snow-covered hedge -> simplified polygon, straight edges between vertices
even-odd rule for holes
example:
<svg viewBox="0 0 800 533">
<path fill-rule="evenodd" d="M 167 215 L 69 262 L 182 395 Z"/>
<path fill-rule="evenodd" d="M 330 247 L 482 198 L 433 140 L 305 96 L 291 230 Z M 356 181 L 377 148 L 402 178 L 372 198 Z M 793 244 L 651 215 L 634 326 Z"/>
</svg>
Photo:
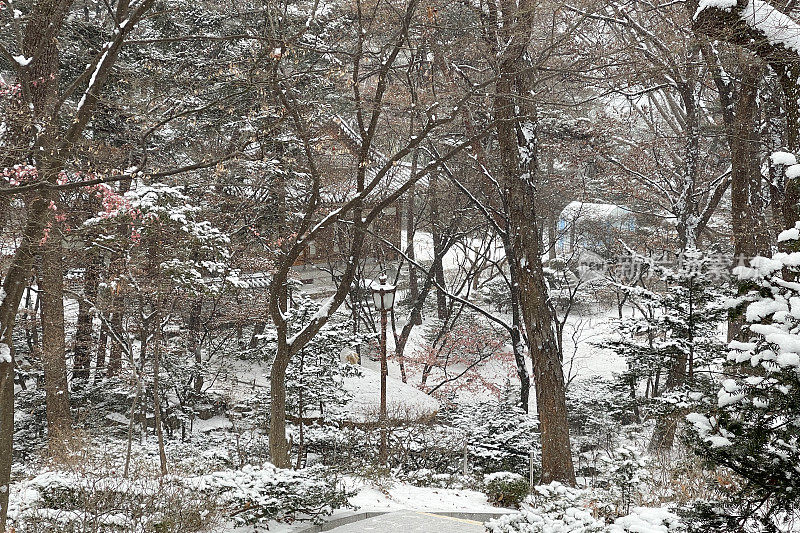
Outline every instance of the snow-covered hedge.
<svg viewBox="0 0 800 533">
<path fill-rule="evenodd" d="M 137 533 L 147 531 L 191 532 L 204 530 L 215 523 L 215 505 L 212 500 L 184 486 L 180 478 L 170 477 L 160 480 L 153 478 L 126 479 L 112 471 L 102 471 L 95 474 L 59 471 L 46 471 L 13 487 L 9 512 L 11 523 L 16 531 L 55 532 L 101 531 L 111 533 Z"/>
<path fill-rule="evenodd" d="M 534 475 L 538 477 L 538 433 L 535 415 L 530 415 L 506 401 L 488 401 L 471 404 L 466 404 L 440 412 L 435 422 L 408 422 L 389 430 L 389 463 L 398 479 L 420 485 L 432 485 L 444 487 L 460 486 L 462 481 L 464 449 L 466 444 L 470 474 L 476 474 L 478 486 L 483 474 L 501 471 L 519 472 L 528 475 L 530 451 L 535 453 Z M 320 426 L 312 425 L 305 428 L 305 444 L 311 458 L 347 474 L 358 474 L 376 463 L 379 438 L 379 427 Z"/>
<path fill-rule="evenodd" d="M 210 530 L 221 520 L 230 519 L 239 524 L 253 524 L 267 520 L 290 521 L 301 519 L 316 520 L 347 504 L 347 492 L 321 467 L 302 470 L 282 470 L 269 465 L 258 467 L 248 465 L 239 470 L 225 470 L 192 477 L 169 476 L 164 478 L 142 477 L 126 479 L 112 471 L 93 473 L 82 472 L 46 471 L 13 487 L 9 517 L 17 531 L 100 531 L 112 533 L 136 533 L 150 531 L 188 532 Z"/>
</svg>

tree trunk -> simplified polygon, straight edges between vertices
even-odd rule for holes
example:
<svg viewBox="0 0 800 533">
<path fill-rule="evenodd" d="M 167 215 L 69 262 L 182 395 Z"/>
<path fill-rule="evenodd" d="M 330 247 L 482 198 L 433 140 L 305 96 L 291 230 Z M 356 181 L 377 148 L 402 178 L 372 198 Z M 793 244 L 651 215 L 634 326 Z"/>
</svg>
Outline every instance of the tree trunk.
<svg viewBox="0 0 800 533">
<path fill-rule="evenodd" d="M 188 324 L 188 339 L 187 346 L 194 359 L 195 368 L 194 369 L 194 390 L 197 394 L 201 392 L 204 381 L 202 370 L 202 353 L 199 340 L 199 332 L 200 315 L 202 308 L 202 301 L 197 299 L 191 306 Z"/>
<path fill-rule="evenodd" d="M 112 377 L 116 375 L 121 368 L 122 358 L 122 348 L 112 336 L 110 346 L 109 357 L 106 374 L 107 377 Z M 110 328 L 119 335 L 122 331 L 122 305 L 120 296 L 113 295 L 112 313 L 110 319 Z"/>
<path fill-rule="evenodd" d="M 695 192 L 698 177 L 700 128 L 698 67 L 701 49 L 697 38 L 692 38 L 685 62 L 686 81 L 678 86 L 685 112 L 685 136 L 681 198 L 682 204 L 677 223 L 679 254 L 684 258 L 687 252 L 696 250 L 698 239 L 703 229 Z M 673 446 L 678 414 L 674 412 L 657 419 L 650 445 L 651 451 L 667 451 Z M 678 357 L 672 363 L 666 383 L 666 392 L 686 382 L 688 358 Z"/>
<path fill-rule="evenodd" d="M 168 472 L 163 433 L 162 422 L 160 387 L 160 363 L 162 342 L 161 321 L 161 317 L 160 308 L 162 304 L 158 301 L 153 323 L 155 328 L 153 339 L 153 391 L 154 421 L 158 444 L 161 475 L 166 476 Z"/>
<path fill-rule="evenodd" d="M 676 433 L 678 418 L 676 414 L 672 413 L 660 418 L 654 429 L 653 435 L 649 444 L 649 450 L 653 453 L 661 453 L 669 451 L 672 447 Z M 667 376 L 664 391 L 672 390 L 681 385 L 685 382 L 687 362 L 688 363 L 686 355 L 682 353 L 673 363 Z M 658 375 L 655 382 L 658 383 Z"/>
<path fill-rule="evenodd" d="M 763 207 L 761 201 L 760 139 L 759 133 L 758 92 L 763 69 L 759 65 L 743 64 L 743 75 L 741 80 L 739 93 L 732 122 L 729 126 L 729 143 L 731 154 L 731 213 L 734 242 L 734 262 L 747 265 L 749 260 L 756 256 L 765 254 L 769 248 L 770 239 L 764 239 L 763 230 Z M 744 309 L 736 308 L 729 313 L 727 340 L 739 338 L 744 320 Z M 743 294 L 750 290 L 748 285 L 739 283 L 739 293 Z"/>
<path fill-rule="evenodd" d="M 764 25 L 756 24 L 779 10 L 768 3 L 761 8 L 756 21 L 750 16 L 743 15 L 743 10 L 748 4 L 748 0 L 737 0 L 736 5 L 724 8 L 713 3 L 704 6 L 700 10 L 698 0 L 690 0 L 685 4 L 691 17 L 694 31 L 712 38 L 733 43 L 749 50 L 768 63 L 777 76 L 784 95 L 784 104 L 786 115 L 787 137 L 788 149 L 796 154 L 800 149 L 800 53 L 765 31 Z M 800 179 L 786 179 L 783 200 L 781 204 L 780 215 L 784 228 L 793 228 L 800 217 Z M 789 35 L 796 33 L 799 27 L 782 28 L 784 34 Z"/>
<path fill-rule="evenodd" d="M 415 188 L 412 186 L 407 193 L 405 205 L 406 215 L 406 235 L 407 241 L 406 254 L 410 260 L 408 263 L 409 285 L 409 296 L 410 301 L 416 301 L 419 295 L 419 284 L 416 269 L 413 263 L 415 259 L 414 241 L 416 228 L 415 213 Z M 415 325 L 421 325 L 421 315 L 413 318 L 420 321 Z M 412 173 L 417 170 L 412 167 Z"/>
<path fill-rule="evenodd" d="M 434 172 L 431 176 L 429 185 L 432 238 L 435 258 L 432 267 L 436 284 L 437 316 L 439 320 L 446 320 L 449 316 L 446 293 L 446 283 L 443 266 L 443 255 L 441 252 L 445 244 L 443 241 L 442 226 L 439 205 L 438 174 Z"/>
<path fill-rule="evenodd" d="M 289 347 L 283 344 L 279 344 L 275 359 L 272 366 L 270 376 L 270 408 L 269 443 L 270 459 L 273 465 L 279 468 L 290 468 L 289 446 L 286 436 L 286 408 L 285 404 L 286 392 L 286 386 L 285 382 L 286 372 L 290 358 Z"/>
<path fill-rule="evenodd" d="M 566 407 L 564 377 L 554 327 L 555 317 L 549 298 L 542 265 L 540 234 L 536 218 L 535 195 L 532 176 L 536 171 L 535 114 L 529 101 L 515 101 L 513 95 L 528 96 L 530 92 L 522 58 L 524 49 L 518 50 L 518 55 L 503 58 L 495 91 L 494 108 L 503 182 L 506 189 L 509 218 L 509 236 L 515 255 L 521 314 L 527 330 L 529 350 L 532 358 L 542 446 L 542 483 L 557 481 L 571 485 L 575 484 Z M 504 5 L 503 13 L 512 13 L 514 8 Z M 519 116 L 515 109 L 525 110 L 525 115 Z M 519 10 L 531 8 L 520 5 Z"/>
<path fill-rule="evenodd" d="M 259 336 L 263 334 L 265 330 L 266 326 L 266 322 L 262 321 L 257 321 L 254 326 L 253 332 L 250 340 L 247 347 L 250 351 L 254 349 L 258 346 Z"/>
<path fill-rule="evenodd" d="M 84 286 L 83 297 L 79 301 L 74 353 L 73 374 L 73 379 L 88 380 L 90 373 L 91 364 L 93 321 L 91 310 L 97 298 L 100 263 L 100 254 L 93 254 L 87 259 L 84 277 Z"/>
<path fill-rule="evenodd" d="M 506 257 L 509 265 L 511 285 L 510 290 L 512 318 L 512 347 L 515 359 L 518 377 L 520 381 L 520 403 L 523 410 L 529 413 L 530 389 L 530 377 L 524 355 L 524 341 L 522 337 L 523 326 L 520 309 L 520 292 L 517 280 L 519 276 L 515 250 L 506 232 L 503 236 L 503 243 Z"/>
<path fill-rule="evenodd" d="M 48 428 L 48 442 L 51 452 L 59 452 L 71 430 L 71 423 L 65 347 L 65 331 L 63 297 L 63 260 L 60 236 L 54 230 L 43 247 L 41 259 L 40 289 L 42 328 L 42 355 L 45 385 L 46 407 L 46 416 Z"/>
<path fill-rule="evenodd" d="M 13 448 L 14 416 L 14 351 L 12 334 L 17 312 L 32 269 L 34 253 L 34 246 L 41 240 L 49 209 L 49 200 L 40 197 L 28 206 L 28 218 L 21 242 L 15 253 L 3 284 L 4 297 L 0 303 L 0 343 L 7 345 L 9 357 L 0 357 L 0 530 L 5 532 Z"/>
<path fill-rule="evenodd" d="M 97 353 L 95 369 L 94 382 L 97 383 L 106 372 L 106 360 L 108 340 L 107 327 L 104 322 L 100 328 L 100 329 L 97 347 Z"/>
</svg>

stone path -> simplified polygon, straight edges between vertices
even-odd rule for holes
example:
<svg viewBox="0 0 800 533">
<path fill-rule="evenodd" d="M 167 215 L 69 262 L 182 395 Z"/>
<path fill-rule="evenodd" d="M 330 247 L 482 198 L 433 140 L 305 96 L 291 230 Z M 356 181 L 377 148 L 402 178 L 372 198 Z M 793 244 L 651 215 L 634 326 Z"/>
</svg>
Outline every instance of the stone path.
<svg viewBox="0 0 800 533">
<path fill-rule="evenodd" d="M 478 521 L 455 518 L 417 511 L 401 511 L 393 512 L 359 521 L 332 529 L 330 533 L 389 533 L 393 532 L 404 533 L 485 533 L 483 523 Z"/>
</svg>

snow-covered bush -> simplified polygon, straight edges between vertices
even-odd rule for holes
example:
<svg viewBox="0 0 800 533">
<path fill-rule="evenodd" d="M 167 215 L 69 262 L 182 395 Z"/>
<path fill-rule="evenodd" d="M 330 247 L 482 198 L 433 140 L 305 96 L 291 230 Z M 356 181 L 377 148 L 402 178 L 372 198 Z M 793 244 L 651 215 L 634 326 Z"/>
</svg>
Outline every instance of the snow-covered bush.
<svg viewBox="0 0 800 533">
<path fill-rule="evenodd" d="M 604 530 L 610 533 L 680 533 L 688 531 L 686 526 L 678 515 L 665 508 L 634 507 L 628 515 L 618 518 Z"/>
<path fill-rule="evenodd" d="M 337 508 L 347 506 L 349 494 L 334 474 L 319 466 L 301 470 L 280 470 L 268 464 L 261 466 L 246 465 L 239 469 L 228 468 L 207 472 L 221 464 L 230 463 L 223 443 L 206 442 L 201 448 L 208 451 L 197 455 L 198 443 L 187 443 L 185 450 L 171 448 L 171 455 L 178 456 L 194 450 L 196 463 L 181 463 L 190 470 L 174 468 L 172 475 L 161 477 L 148 471 L 155 451 L 154 442 L 148 454 L 136 457 L 129 477 L 123 477 L 118 470 L 100 464 L 111 459 L 98 449 L 97 454 L 85 453 L 82 461 L 65 471 L 46 467 L 36 475 L 12 485 L 10 518 L 16 530 L 22 532 L 81 532 L 98 531 L 120 533 L 215 531 L 222 520 L 229 520 L 239 524 L 257 524 L 269 521 L 318 520 Z M 93 441 L 92 446 L 102 447 L 115 442 Z"/>
<path fill-rule="evenodd" d="M 567 487 L 554 482 L 549 485 L 536 487 L 535 493 L 526 503 L 521 512 L 503 516 L 488 522 L 485 527 L 489 533 L 683 533 L 687 531 L 680 518 L 668 509 L 636 507 L 631 510 L 630 514 L 620 517 L 608 524 L 601 518 L 596 517 L 593 509 L 594 503 L 590 492 Z"/>
<path fill-rule="evenodd" d="M 538 423 L 535 416 L 525 412 L 511 401 L 512 393 L 500 399 L 468 404 L 459 404 L 441 414 L 441 420 L 459 431 L 463 437 L 462 444 L 455 449 L 463 451 L 463 440 L 467 443 L 469 459 L 472 468 L 481 473 L 488 473 L 504 471 L 528 473 L 530 452 L 535 454 L 535 465 L 539 465 L 539 440 Z M 534 472 L 536 479 L 539 472 Z"/>
<path fill-rule="evenodd" d="M 466 486 L 481 488 L 483 474 L 504 471 L 516 472 L 528 477 L 530 452 L 534 451 L 534 477 L 539 475 L 538 435 L 536 419 L 507 401 L 489 401 L 473 404 L 463 404 L 440 412 L 435 420 L 408 422 L 390 428 L 388 444 L 389 464 L 393 478 L 420 486 L 432 486 L 446 488 L 460 488 Z M 323 464 L 344 474 L 361 476 L 366 471 L 374 472 L 373 466 L 377 463 L 379 432 L 377 427 L 344 425 L 337 426 L 312 424 L 305 428 L 305 445 L 309 458 L 309 464 Z M 467 450 L 468 476 L 463 475 L 465 445 Z"/>
<path fill-rule="evenodd" d="M 299 470 L 283 470 L 267 464 L 259 467 L 247 465 L 240 470 L 226 470 L 186 479 L 185 483 L 209 497 L 214 497 L 237 524 L 253 524 L 267 520 L 291 521 L 299 519 L 319 520 L 323 516 L 330 514 L 334 509 L 348 505 L 347 499 L 349 495 L 337 478 L 320 466 Z"/>
<path fill-rule="evenodd" d="M 186 486 L 181 478 L 171 477 L 159 480 L 153 477 L 137 477 L 129 480 L 112 471 L 84 472 L 72 472 L 49 470 L 19 484 L 12 492 L 12 507 L 8 514 L 15 529 L 21 532 L 80 532 L 101 531 L 111 533 L 170 532 L 187 532 L 213 530 L 216 520 L 216 505 L 212 498 Z"/>
<path fill-rule="evenodd" d="M 491 520 L 486 524 L 486 528 L 489 533 L 547 533 L 551 532 L 568 533 L 587 533 L 602 532 L 605 525 L 603 521 L 595 518 L 592 512 L 588 507 L 588 492 L 564 486 L 556 482 L 547 485 L 536 486 L 532 496 L 528 499 L 520 512 L 503 516 L 497 519 Z"/>
<path fill-rule="evenodd" d="M 424 468 L 417 470 L 413 470 L 407 473 L 400 472 L 397 477 L 404 481 L 417 486 L 426 487 L 449 488 L 464 488 L 465 485 L 471 485 L 473 480 L 470 478 L 466 478 L 462 475 L 449 473 L 439 473 L 430 469 Z"/>
<path fill-rule="evenodd" d="M 756 257 L 748 267 L 742 266 L 735 268 L 735 274 L 754 288 L 741 297 L 747 304 L 745 315 L 749 337 L 746 342 L 731 341 L 722 380 L 715 395 L 698 399 L 696 411 L 687 416 L 691 430 L 691 440 L 697 452 L 714 466 L 728 468 L 740 476 L 743 481 L 722 488 L 726 498 L 708 519 L 713 521 L 722 520 L 727 526 L 743 531 L 781 530 L 787 521 L 799 518 L 797 510 L 800 505 L 800 355 L 800 286 L 796 281 L 800 272 L 800 252 L 776 253 L 772 258 Z M 800 223 L 795 227 L 780 234 L 779 241 L 797 241 L 800 234 Z"/>
<path fill-rule="evenodd" d="M 522 476 L 518 474 L 510 472 L 496 472 L 484 475 L 484 491 L 490 502 L 496 505 L 510 507 L 517 507 L 528 494 L 530 487 L 528 481 Z"/>
<path fill-rule="evenodd" d="M 612 486 L 613 490 L 616 494 L 621 509 L 625 514 L 629 513 L 632 505 L 639 495 L 640 490 L 643 483 L 648 476 L 646 468 L 646 463 L 637 450 L 631 447 L 623 446 L 617 451 L 616 456 L 612 462 L 614 466 L 611 475 Z"/>
</svg>

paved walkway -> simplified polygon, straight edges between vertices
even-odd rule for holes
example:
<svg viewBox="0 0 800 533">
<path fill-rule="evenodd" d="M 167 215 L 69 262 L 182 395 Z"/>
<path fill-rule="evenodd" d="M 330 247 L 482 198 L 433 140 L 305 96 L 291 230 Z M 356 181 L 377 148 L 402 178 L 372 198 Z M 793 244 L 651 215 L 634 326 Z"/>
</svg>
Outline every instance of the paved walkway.
<svg viewBox="0 0 800 533">
<path fill-rule="evenodd" d="M 442 516 L 424 512 L 414 511 L 398 511 L 370 518 L 332 529 L 330 533 L 389 533 L 393 532 L 404 533 L 485 533 L 483 523 L 478 521 Z"/>
</svg>

